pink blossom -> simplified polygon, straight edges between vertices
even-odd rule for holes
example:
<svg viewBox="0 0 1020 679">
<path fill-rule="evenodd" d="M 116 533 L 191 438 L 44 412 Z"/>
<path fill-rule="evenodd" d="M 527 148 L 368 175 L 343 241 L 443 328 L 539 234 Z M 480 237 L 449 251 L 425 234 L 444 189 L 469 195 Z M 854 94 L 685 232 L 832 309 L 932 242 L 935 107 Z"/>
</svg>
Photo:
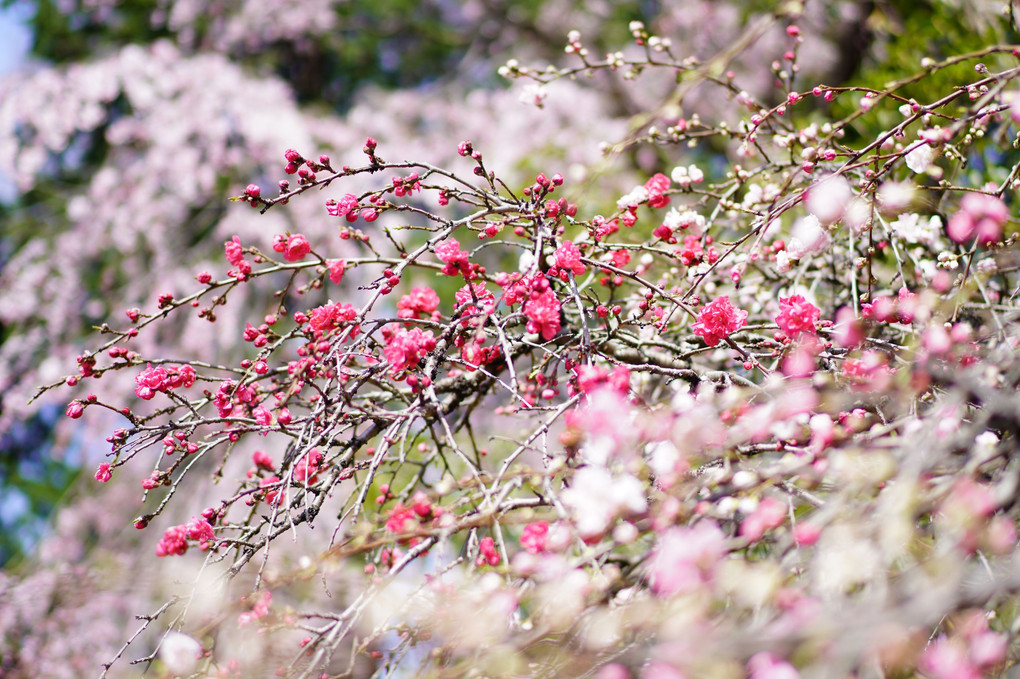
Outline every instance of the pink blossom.
<svg viewBox="0 0 1020 679">
<path fill-rule="evenodd" d="M 327 211 L 331 216 L 345 217 L 349 218 L 352 213 L 356 218 L 359 200 L 354 194 L 347 193 L 339 201 L 326 203 Z"/>
<path fill-rule="evenodd" d="M 766 531 L 777 527 L 784 522 L 787 512 L 787 506 L 772 497 L 767 497 L 761 501 L 756 509 L 740 523 L 739 534 L 753 542 L 759 540 Z"/>
<path fill-rule="evenodd" d="M 988 669 L 995 667 L 1006 659 L 1009 646 L 1009 642 L 1006 636 L 986 630 L 975 635 L 970 639 L 969 650 L 969 655 L 972 661 L 980 667 Z"/>
<path fill-rule="evenodd" d="M 863 342 L 864 336 L 864 329 L 861 323 L 857 318 L 853 309 L 849 307 L 841 307 L 837 312 L 835 318 L 836 322 L 833 331 L 833 339 L 836 344 L 841 347 L 851 349 L 857 347 Z"/>
<path fill-rule="evenodd" d="M 520 540 L 521 545 L 528 552 L 532 554 L 538 554 L 546 549 L 546 540 L 549 529 L 549 523 L 545 521 L 541 521 L 528 524 L 524 527 Z"/>
<path fill-rule="evenodd" d="M 560 303 L 551 289 L 547 289 L 542 293 L 533 297 L 524 305 L 524 312 L 528 319 L 527 328 L 528 332 L 540 334 L 543 340 L 551 340 L 559 331 L 561 327 L 560 316 Z"/>
<path fill-rule="evenodd" d="M 842 216 L 853 196 L 850 186 L 846 179 L 840 175 L 830 175 L 811 186 L 806 199 L 806 209 L 823 224 L 829 224 L 839 220 Z"/>
<path fill-rule="evenodd" d="M 965 243 L 976 235 L 979 243 L 984 245 L 1001 240 L 1002 228 L 1008 219 L 1009 211 L 1002 199 L 997 196 L 980 193 L 967 193 L 961 201 L 960 210 L 950 217 L 946 227 L 947 234 L 955 243 Z"/>
<path fill-rule="evenodd" d="M 445 265 L 441 273 L 450 276 L 464 275 L 465 279 L 469 280 L 474 277 L 474 271 L 469 262 L 469 253 L 461 249 L 459 242 L 454 239 L 449 239 L 440 243 L 435 246 L 435 251 L 437 256 Z"/>
<path fill-rule="evenodd" d="M 624 268 L 631 260 L 631 256 L 630 252 L 624 249 L 619 249 L 611 252 L 611 263 L 617 268 Z"/>
<path fill-rule="evenodd" d="M 402 503 L 398 502 L 390 509 L 388 518 L 385 524 L 385 528 L 388 532 L 395 533 L 404 533 L 413 531 L 419 522 L 418 516 L 412 507 L 406 507 Z"/>
<path fill-rule="evenodd" d="M 938 355 L 946 354 L 952 349 L 953 343 L 951 337 L 942 324 L 931 324 L 922 334 L 922 344 L 927 351 L 933 354 Z"/>
<path fill-rule="evenodd" d="M 272 475 L 261 480 L 259 484 L 260 489 L 268 489 L 265 492 L 265 501 L 270 505 L 278 505 L 283 496 L 278 486 L 281 480 L 278 476 Z"/>
<path fill-rule="evenodd" d="M 315 483 L 319 480 L 317 475 L 323 468 L 324 456 L 317 449 L 312 449 L 306 454 L 301 456 L 295 464 L 293 470 L 293 478 L 300 482 L 304 482 L 310 485 Z"/>
<path fill-rule="evenodd" d="M 495 547 L 493 537 L 485 537 L 480 540 L 479 547 L 479 556 L 476 561 L 476 566 L 480 567 L 487 564 L 494 567 L 500 563 L 501 558 Z"/>
<path fill-rule="evenodd" d="M 1007 515 L 998 515 L 990 519 L 983 542 L 987 551 L 997 555 L 1004 555 L 1013 551 L 1017 544 L 1018 532 L 1015 523 Z"/>
<path fill-rule="evenodd" d="M 272 459 L 270 455 L 264 451 L 256 450 L 253 454 L 253 462 L 257 468 L 269 471 L 273 471 L 275 467 Z"/>
<path fill-rule="evenodd" d="M 356 309 L 350 304 L 331 303 L 312 309 L 309 313 L 309 324 L 316 335 L 320 336 L 336 328 L 340 325 L 355 320 L 358 314 Z M 359 333 L 360 327 L 356 325 L 349 335 L 353 338 Z"/>
<path fill-rule="evenodd" d="M 292 417 L 290 412 L 288 408 L 283 407 L 278 410 L 277 415 L 277 422 L 282 425 L 287 425 L 292 421 Z"/>
<path fill-rule="evenodd" d="M 892 369 L 888 365 L 885 355 L 877 350 L 868 350 L 862 354 L 860 359 L 845 358 L 842 367 L 842 374 L 849 379 L 856 388 L 872 391 L 879 391 L 885 389 L 888 385 L 893 373 Z"/>
<path fill-rule="evenodd" d="M 478 368 L 478 366 L 492 362 L 501 355 L 501 349 L 497 344 L 486 348 L 480 341 L 466 341 L 461 349 L 461 357 L 468 366 L 469 371 Z"/>
<path fill-rule="evenodd" d="M 672 527 L 663 534 L 649 561 L 649 579 L 653 591 L 664 596 L 687 593 L 710 581 L 716 565 L 726 552 L 725 536 L 715 523 L 710 521 L 701 521 L 693 527 Z"/>
<path fill-rule="evenodd" d="M 953 486 L 950 493 L 944 501 L 943 511 L 960 514 L 960 515 L 986 518 L 991 516 L 996 508 L 996 502 L 994 492 L 989 486 L 978 483 L 969 478 L 961 478 Z"/>
<path fill-rule="evenodd" d="M 188 364 L 177 367 L 172 366 L 168 367 L 158 366 L 154 367 L 148 363 L 146 369 L 135 378 L 136 384 L 135 392 L 138 397 L 149 401 L 159 392 L 166 392 L 173 389 L 191 387 L 197 378 L 194 369 Z"/>
<path fill-rule="evenodd" d="M 750 679 L 797 679 L 801 676 L 794 666 L 771 653 L 763 651 L 752 656 L 748 662 L 748 668 L 750 675 Z"/>
<path fill-rule="evenodd" d="M 676 239 L 674 238 L 672 229 L 667 224 L 663 224 L 653 230 L 653 235 L 657 238 L 668 243 L 675 243 Z"/>
<path fill-rule="evenodd" d="M 585 270 L 585 266 L 581 261 L 581 255 L 580 251 L 574 243 L 568 240 L 563 243 L 555 252 L 556 267 L 570 271 L 576 276 L 583 274 Z"/>
<path fill-rule="evenodd" d="M 240 242 L 239 236 L 234 235 L 231 241 L 227 241 L 225 245 L 225 254 L 228 261 L 231 265 L 236 267 L 241 265 L 244 260 L 244 256 L 243 247 Z"/>
<path fill-rule="evenodd" d="M 611 663 L 601 667 L 595 677 L 595 679 L 631 679 L 631 675 L 627 668 L 623 665 L 618 663 Z"/>
<path fill-rule="evenodd" d="M 260 405 L 252 410 L 252 416 L 259 425 L 264 426 L 271 424 L 272 418 L 271 414 L 268 409 L 261 405 Z"/>
<path fill-rule="evenodd" d="M 239 614 L 238 619 L 238 625 L 244 626 L 254 621 L 267 616 L 272 600 L 272 594 L 267 590 L 263 590 L 261 594 L 254 604 L 251 611 Z"/>
<path fill-rule="evenodd" d="M 702 261 L 705 255 L 705 251 L 699 237 L 692 235 L 688 235 L 684 237 L 683 248 L 678 250 L 677 253 L 682 263 L 686 266 L 690 266 L 698 263 Z M 714 254 L 714 248 L 709 247 L 709 252 Z M 715 260 L 710 259 L 710 263 Z"/>
<path fill-rule="evenodd" d="M 698 317 L 697 321 L 693 326 L 693 332 L 704 339 L 705 343 L 711 346 L 715 346 L 722 340 L 745 325 L 748 312 L 732 306 L 727 295 L 717 298 L 703 308 Z"/>
<path fill-rule="evenodd" d="M 776 316 L 776 322 L 779 326 L 789 337 L 794 338 L 803 333 L 814 333 L 816 324 L 820 317 L 820 310 L 808 301 L 801 295 L 792 295 L 794 296 L 779 299 L 781 312 Z"/>
<path fill-rule="evenodd" d="M 81 401 L 76 400 L 69 403 L 65 412 L 66 416 L 72 419 L 79 419 L 83 414 L 84 410 L 84 406 Z"/>
<path fill-rule="evenodd" d="M 661 173 L 657 173 L 647 181 L 644 187 L 648 195 L 648 205 L 653 208 L 659 208 L 664 207 L 669 204 L 670 198 L 664 194 L 670 187 L 670 178 Z"/>
<path fill-rule="evenodd" d="M 171 555 L 182 555 L 186 552 L 188 547 L 187 540 L 187 528 L 181 524 L 167 529 L 157 546 L 156 551 L 157 557 L 163 557 Z"/>
<path fill-rule="evenodd" d="M 626 366 L 616 366 L 611 372 L 602 366 L 594 365 L 579 365 L 574 369 L 577 376 L 578 389 L 581 393 L 588 394 L 592 392 L 603 384 L 624 396 L 629 392 L 630 372 Z"/>
<path fill-rule="evenodd" d="M 100 482 L 105 483 L 110 481 L 112 477 L 111 470 L 111 464 L 104 462 L 99 465 L 95 474 L 95 479 Z"/>
<path fill-rule="evenodd" d="M 477 314 L 479 310 L 474 303 L 481 304 L 481 310 L 485 313 L 491 313 L 495 310 L 496 302 L 494 294 L 486 289 L 485 284 L 480 282 L 466 284 L 455 293 L 455 301 L 458 307 L 470 304 L 462 309 L 463 315 L 470 315 Z"/>
<path fill-rule="evenodd" d="M 788 377 L 807 377 L 816 369 L 816 358 L 822 348 L 814 335 L 810 335 L 811 341 L 802 342 L 794 346 L 784 358 L 781 365 L 781 372 Z"/>
<path fill-rule="evenodd" d="M 965 648 L 955 640 L 941 636 L 928 646 L 921 659 L 919 669 L 936 679 L 980 679 L 982 674 L 978 667 L 968 658 Z"/>
<path fill-rule="evenodd" d="M 423 331 L 417 327 L 411 330 L 399 329 L 391 334 L 383 351 L 385 356 L 391 367 L 391 374 L 395 376 L 406 370 L 416 367 L 421 358 L 437 346 L 432 331 Z"/>
<path fill-rule="evenodd" d="M 277 240 L 273 247 L 275 251 L 282 253 L 287 261 L 292 262 L 300 261 L 311 251 L 311 247 L 305 236 L 298 234 L 294 234 L 287 238 L 281 235 L 277 237 Z"/>
<path fill-rule="evenodd" d="M 799 522 L 794 530 L 794 539 L 796 544 L 800 546 L 810 546 L 816 543 L 820 537 L 822 530 L 820 526 L 814 523 L 806 522 Z"/>
<path fill-rule="evenodd" d="M 199 517 L 192 517 L 185 527 L 188 538 L 199 543 L 199 548 L 204 550 L 208 548 L 208 543 L 215 539 L 214 532 L 211 525 L 205 518 Z"/>
<path fill-rule="evenodd" d="M 549 287 L 549 282 L 541 272 L 521 279 L 519 274 L 506 277 L 500 281 L 500 285 L 504 288 L 503 303 L 509 306 L 514 306 L 529 298 L 532 292 L 541 293 Z"/>
<path fill-rule="evenodd" d="M 328 263 L 330 281 L 335 284 L 339 284 L 341 283 L 346 265 L 346 260 L 339 259 L 337 260 L 329 260 Z"/>
<path fill-rule="evenodd" d="M 428 317 L 431 313 L 437 309 L 440 301 L 438 294 L 431 288 L 413 287 L 410 293 L 403 295 L 397 303 L 397 316 L 404 319 Z"/>
</svg>

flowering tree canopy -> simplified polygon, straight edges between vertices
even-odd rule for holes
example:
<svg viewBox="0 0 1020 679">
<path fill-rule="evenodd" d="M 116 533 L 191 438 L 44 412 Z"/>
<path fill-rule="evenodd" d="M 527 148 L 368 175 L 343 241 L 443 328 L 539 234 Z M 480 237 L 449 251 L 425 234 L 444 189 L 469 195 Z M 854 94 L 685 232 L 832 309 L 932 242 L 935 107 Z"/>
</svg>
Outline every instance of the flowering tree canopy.
<svg viewBox="0 0 1020 679">
<path fill-rule="evenodd" d="M 624 677 L 999 676 L 1017 660 L 1017 436 L 1020 429 L 1015 201 L 1020 184 L 1020 47 L 994 41 L 968 52 L 926 56 L 877 86 L 823 80 L 807 66 L 824 11 L 795 3 L 779 12 L 749 17 L 727 43 L 702 56 L 687 54 L 666 31 L 636 19 L 608 54 L 571 29 L 552 65 L 513 58 L 497 70 L 539 108 L 579 80 L 632 94 L 642 107 L 602 149 L 609 169 L 585 169 L 560 156 L 506 169 L 488 151 L 493 135 L 448 137 L 437 161 L 374 134 L 328 149 L 326 132 L 283 144 L 234 186 L 214 255 L 182 276 L 160 277 L 175 250 L 160 253 L 143 294 L 100 322 L 97 339 L 35 394 L 41 400 L 64 394 L 69 421 L 101 422 L 108 437 L 90 489 L 131 507 L 139 570 L 157 575 L 143 615 L 107 657 L 81 671 L 128 677 L 139 662 L 160 676 L 382 677 L 387 676 Z M 80 211 L 121 187 L 94 179 Z M 582 139 L 565 127 L 556 136 L 580 164 Z M 28 661 L 4 649 L 3 662 L 27 676 Z M 129 219 L 116 224 L 143 239 L 149 226 Z M 648 159 L 614 167 L 626 153 Z"/>
</svg>

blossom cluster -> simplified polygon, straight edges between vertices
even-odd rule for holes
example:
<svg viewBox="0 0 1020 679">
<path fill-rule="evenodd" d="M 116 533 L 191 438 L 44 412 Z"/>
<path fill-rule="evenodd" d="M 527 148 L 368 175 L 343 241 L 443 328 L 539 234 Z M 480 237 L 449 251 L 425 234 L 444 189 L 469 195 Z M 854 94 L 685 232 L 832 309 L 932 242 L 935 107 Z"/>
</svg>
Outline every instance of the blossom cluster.
<svg viewBox="0 0 1020 679">
<path fill-rule="evenodd" d="M 208 468 L 220 498 L 201 518 L 165 529 L 156 554 L 188 560 L 191 543 L 233 574 L 252 573 L 255 589 L 238 621 L 271 635 L 288 628 L 302 635 L 292 662 L 280 674 L 325 673 L 338 654 L 350 653 L 388 674 L 415 655 L 429 676 L 505 673 L 504 659 L 480 651 L 503 647 L 542 667 L 550 640 L 560 642 L 573 673 L 603 677 L 860 675 L 878 669 L 885 675 L 973 676 L 1000 671 L 1009 661 L 1017 584 L 1009 573 L 1017 538 L 1014 465 L 1017 378 L 1014 240 L 1007 190 L 961 171 L 971 152 L 1017 131 L 1003 92 L 1020 74 L 1001 64 L 994 78 L 975 70 L 974 98 L 946 96 L 908 110 L 888 130 L 882 109 L 902 104 L 898 86 L 854 100 L 855 115 L 820 124 L 830 105 L 849 101 L 845 88 L 803 86 L 795 75 L 803 27 L 785 25 L 774 75 L 782 97 L 758 97 L 670 53 L 671 44 L 640 23 L 629 26 L 635 47 L 592 62 L 578 32 L 567 42 L 582 71 L 682 73 L 731 97 L 735 121 L 663 118 L 625 143 L 667 153 L 634 182 L 594 199 L 550 169 L 515 184 L 484 159 L 479 141 L 450 144 L 457 166 L 386 162 L 387 146 L 370 137 L 340 166 L 326 154 L 288 149 L 278 196 L 249 184 L 236 201 L 273 215 L 332 190 L 325 212 L 334 236 L 234 237 L 224 245 L 227 264 L 188 295 L 162 293 L 153 312 L 129 314 L 134 332 L 112 330 L 108 346 L 79 360 L 78 381 L 141 367 L 149 354 L 123 351 L 166 320 L 193 314 L 243 340 L 236 354 L 177 367 L 149 362 L 136 380 L 141 401 L 203 380 L 220 386 L 171 401 L 155 414 L 109 395 L 72 402 L 71 417 L 103 408 L 126 418 L 95 478 L 105 482 L 153 452 L 139 529 L 167 519 L 164 508 L 193 502 L 178 490 Z M 575 68 L 529 69 L 516 63 L 505 72 L 553 89 Z M 915 194 L 914 182 L 938 169 L 952 179 L 933 187 L 947 222 Z M 345 601 L 305 596 L 311 581 L 333 582 L 341 573 L 355 593 Z M 281 544 L 320 526 L 328 536 L 297 556 Z M 690 156 L 708 137 L 722 149 L 710 164 Z M 270 590 L 296 602 L 270 619 Z M 984 57 L 1014 58 L 1010 49 L 995 48 Z M 268 311 L 247 304 L 263 293 Z M 269 244 L 286 263 L 260 254 Z"/>
<path fill-rule="evenodd" d="M 135 393 L 140 399 L 149 400 L 154 398 L 157 393 L 165 393 L 174 389 L 191 387 L 195 383 L 196 377 L 195 371 L 190 365 L 172 366 L 153 365 L 149 364 L 144 370 L 135 377 L 136 386 Z"/>
</svg>

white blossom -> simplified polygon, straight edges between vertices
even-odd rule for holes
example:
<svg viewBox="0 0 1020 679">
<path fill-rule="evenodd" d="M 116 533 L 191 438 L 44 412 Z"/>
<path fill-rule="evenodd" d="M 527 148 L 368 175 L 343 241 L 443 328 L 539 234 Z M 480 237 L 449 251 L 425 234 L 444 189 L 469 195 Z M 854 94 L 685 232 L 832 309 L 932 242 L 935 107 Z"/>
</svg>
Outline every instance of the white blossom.
<svg viewBox="0 0 1020 679">
<path fill-rule="evenodd" d="M 617 202 L 617 208 L 622 209 L 636 207 L 650 198 L 647 189 L 643 186 L 637 186 L 631 191 L 620 198 Z"/>
<path fill-rule="evenodd" d="M 853 197 L 849 184 L 846 179 L 839 175 L 831 175 L 815 184 L 809 189 L 806 201 L 806 208 L 820 223 L 829 224 L 839 220 Z"/>
<path fill-rule="evenodd" d="M 935 157 L 935 150 L 925 142 L 919 142 L 912 146 L 905 156 L 905 162 L 909 169 L 916 173 L 925 173 L 932 164 Z"/>
<path fill-rule="evenodd" d="M 159 648 L 159 657 L 166 665 L 171 674 L 182 675 L 187 675 L 194 671 L 197 666 L 199 657 L 202 652 L 202 648 L 198 641 L 187 635 L 177 632 L 170 632 L 163 641 Z"/>
</svg>

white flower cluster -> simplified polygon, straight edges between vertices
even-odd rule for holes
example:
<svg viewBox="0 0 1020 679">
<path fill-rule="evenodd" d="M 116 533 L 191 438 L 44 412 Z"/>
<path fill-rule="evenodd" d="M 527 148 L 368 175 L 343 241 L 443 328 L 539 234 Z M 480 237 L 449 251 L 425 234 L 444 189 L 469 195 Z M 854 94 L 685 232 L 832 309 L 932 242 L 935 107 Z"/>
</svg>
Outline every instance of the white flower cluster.
<svg viewBox="0 0 1020 679">
<path fill-rule="evenodd" d="M 635 208 L 649 199 L 649 194 L 647 189 L 643 186 L 638 186 L 617 200 L 617 209 L 624 209 Z"/>
<path fill-rule="evenodd" d="M 896 220 L 890 223 L 890 228 L 896 236 L 907 243 L 931 246 L 935 246 L 944 228 L 941 219 L 937 214 L 924 219 L 916 213 L 903 213 Z"/>
<path fill-rule="evenodd" d="M 671 173 L 671 177 L 672 181 L 682 188 L 687 189 L 693 184 L 697 184 L 703 182 L 704 178 L 704 173 L 696 166 L 692 164 L 686 167 L 680 166 L 675 167 Z"/>
<path fill-rule="evenodd" d="M 692 210 L 688 210 L 680 211 L 675 208 L 671 208 L 664 217 L 663 224 L 667 226 L 674 231 L 684 231 L 690 235 L 700 236 L 705 233 L 706 225 L 706 220 L 704 216 Z"/>
</svg>

